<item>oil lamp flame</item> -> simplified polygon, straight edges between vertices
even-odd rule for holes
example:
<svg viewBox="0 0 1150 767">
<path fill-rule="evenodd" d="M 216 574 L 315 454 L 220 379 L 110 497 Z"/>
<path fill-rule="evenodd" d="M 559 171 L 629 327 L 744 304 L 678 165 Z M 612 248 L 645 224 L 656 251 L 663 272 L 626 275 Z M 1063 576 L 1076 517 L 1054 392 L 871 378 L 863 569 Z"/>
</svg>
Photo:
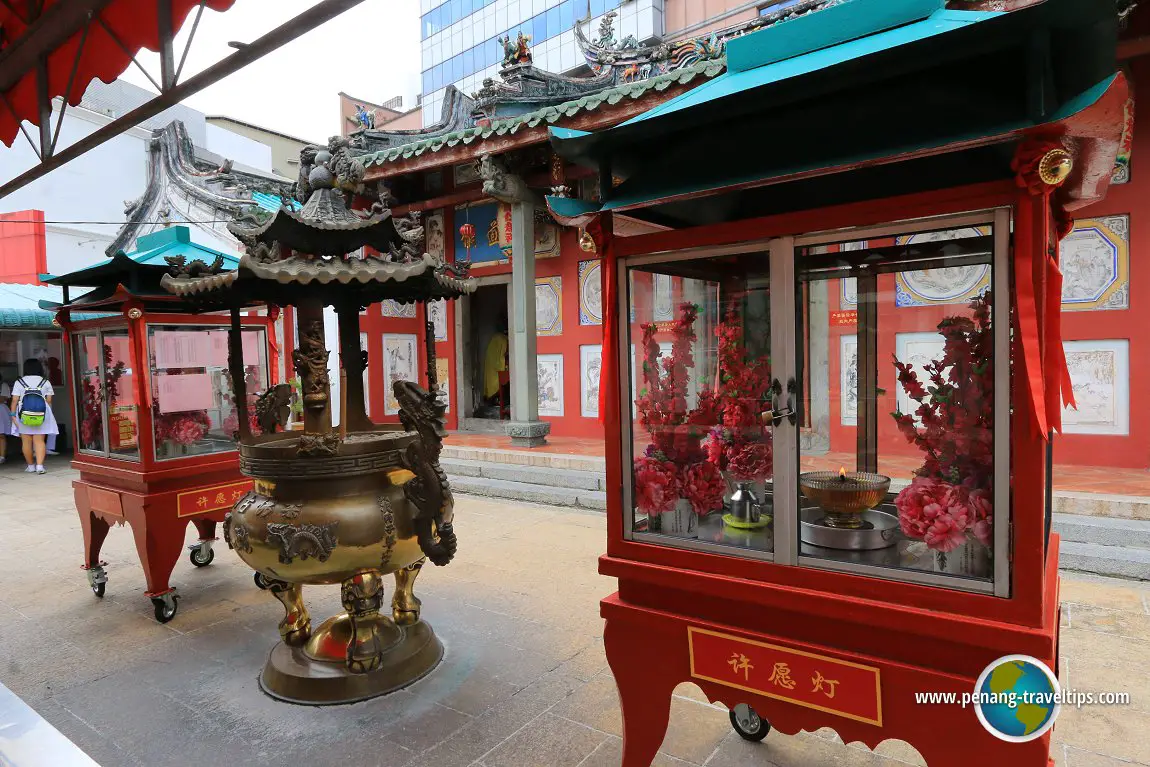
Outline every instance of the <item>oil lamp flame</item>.
<svg viewBox="0 0 1150 767">
<path fill-rule="evenodd" d="M 839 480 L 845 482 L 847 478 L 846 475 L 845 467 L 840 467 L 839 476 Z"/>
</svg>

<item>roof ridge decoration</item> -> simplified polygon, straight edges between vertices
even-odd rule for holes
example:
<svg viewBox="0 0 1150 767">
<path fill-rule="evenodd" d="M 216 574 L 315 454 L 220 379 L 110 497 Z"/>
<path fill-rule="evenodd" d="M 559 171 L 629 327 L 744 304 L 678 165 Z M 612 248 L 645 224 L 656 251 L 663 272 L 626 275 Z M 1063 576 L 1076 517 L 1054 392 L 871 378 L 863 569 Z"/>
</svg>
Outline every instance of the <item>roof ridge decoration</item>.
<svg viewBox="0 0 1150 767">
<path fill-rule="evenodd" d="M 395 130 L 367 129 L 358 130 L 349 134 L 349 145 L 355 153 L 373 153 L 422 139 L 429 138 L 469 128 L 474 124 L 471 115 L 475 102 L 452 85 L 448 85 L 445 90 L 440 119 L 434 124 L 418 129 Z"/>
<path fill-rule="evenodd" d="M 642 46 L 631 36 L 617 42 L 614 29 L 615 11 L 610 12 L 601 19 L 596 40 L 589 39 L 584 29 L 587 19 L 574 24 L 575 37 L 593 74 L 579 78 L 546 71 L 531 64 L 529 49 L 525 56 L 519 48 L 519 41 L 506 40 L 504 66 L 499 73 L 500 81 L 488 77 L 473 96 L 471 114 L 465 115 L 457 108 L 465 98 L 449 85 L 448 94 L 459 94 L 461 102 L 444 99 L 444 119 L 427 129 L 395 132 L 361 131 L 352 135 L 352 146 L 368 168 L 452 146 L 516 132 L 523 126 L 533 127 L 598 108 L 602 103 L 615 104 L 627 97 L 635 98 L 651 90 L 663 90 L 673 84 L 686 84 L 699 75 L 709 78 L 721 73 L 726 65 L 726 42 L 759 29 L 842 4 L 848 0 L 799 0 L 799 2 L 745 22 L 681 41 Z"/>
<path fill-rule="evenodd" d="M 701 61 L 714 60 L 724 56 L 727 41 L 772 25 L 842 4 L 848 0 L 801 0 L 744 22 L 679 41 L 662 42 L 642 47 L 632 34 L 617 42 L 614 30 L 615 10 L 605 14 L 601 20 L 596 41 L 589 39 L 582 28 L 583 22 L 577 22 L 574 29 L 577 42 L 591 71 L 597 76 L 608 75 L 615 84 L 642 80 L 696 64 Z"/>
<path fill-rule="evenodd" d="M 118 252 L 131 250 L 139 237 L 151 231 L 150 227 L 189 223 L 173 217 L 174 203 L 202 211 L 204 220 L 230 219 L 246 214 L 258 216 L 266 209 L 254 196 L 262 193 L 276 198 L 290 194 L 290 183 L 237 170 L 230 160 L 219 166 L 197 159 L 194 146 L 183 122 L 174 120 L 163 128 L 154 130 L 147 143 L 147 175 L 145 191 L 138 199 L 125 201 L 124 210 L 127 220 L 105 251 L 109 257 Z M 209 228 L 216 235 L 223 235 L 223 228 L 207 224 L 197 226 Z"/>
<path fill-rule="evenodd" d="M 573 117 L 581 113 L 595 110 L 604 104 L 613 105 L 627 99 L 636 99 L 651 91 L 662 91 L 674 85 L 684 85 L 697 78 L 710 79 L 722 73 L 726 67 L 725 56 L 712 60 L 702 60 L 690 65 L 633 83 L 626 83 L 589 93 L 558 104 L 545 106 L 530 112 L 488 121 L 481 125 L 445 134 L 428 137 L 386 149 L 357 156 L 359 160 L 368 168 L 462 144 L 468 144 L 494 136 L 513 134 L 525 127 L 532 128 L 544 123 L 553 124 L 564 118 Z"/>
</svg>

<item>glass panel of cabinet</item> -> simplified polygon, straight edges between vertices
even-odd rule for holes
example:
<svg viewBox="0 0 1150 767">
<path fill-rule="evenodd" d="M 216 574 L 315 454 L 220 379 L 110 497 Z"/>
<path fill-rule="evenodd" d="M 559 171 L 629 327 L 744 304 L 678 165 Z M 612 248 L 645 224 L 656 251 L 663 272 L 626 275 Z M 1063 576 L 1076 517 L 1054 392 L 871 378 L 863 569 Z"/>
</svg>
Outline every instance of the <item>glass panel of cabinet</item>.
<svg viewBox="0 0 1150 767">
<path fill-rule="evenodd" d="M 228 367 L 228 329 L 222 326 L 148 325 L 148 344 L 155 458 L 159 460 L 236 450 L 235 441 L 239 432 L 238 411 L 234 402 Z M 255 405 L 257 396 L 268 388 L 265 330 L 252 328 L 242 330 L 241 334 L 247 397 L 247 416 L 252 434 L 259 434 Z"/>
<path fill-rule="evenodd" d="M 632 479 L 626 489 L 627 535 L 634 540 L 1008 596 L 1009 503 L 1009 304 L 1007 286 L 1008 213 L 993 212 L 871 229 L 864 238 L 805 236 L 726 249 L 721 255 L 684 253 L 628 259 L 621 267 L 624 366 L 624 398 L 632 402 L 629 424 Z"/>
<path fill-rule="evenodd" d="M 218 325 L 157 325 L 147 325 L 148 370 L 134 370 L 129 335 L 125 328 L 74 332 L 73 343 L 80 451 L 133 461 L 140 461 L 139 429 L 151 427 L 156 461 L 235 450 L 235 436 L 239 430 L 236 406 L 232 399 L 228 367 L 227 326 Z M 269 386 L 266 333 L 261 327 L 242 330 L 243 360 L 249 395 L 248 414 L 255 434 L 255 398 Z M 151 403 L 147 419 L 140 416 L 149 404 L 137 402 L 136 374 L 146 374 L 146 386 L 150 389 Z"/>
</svg>

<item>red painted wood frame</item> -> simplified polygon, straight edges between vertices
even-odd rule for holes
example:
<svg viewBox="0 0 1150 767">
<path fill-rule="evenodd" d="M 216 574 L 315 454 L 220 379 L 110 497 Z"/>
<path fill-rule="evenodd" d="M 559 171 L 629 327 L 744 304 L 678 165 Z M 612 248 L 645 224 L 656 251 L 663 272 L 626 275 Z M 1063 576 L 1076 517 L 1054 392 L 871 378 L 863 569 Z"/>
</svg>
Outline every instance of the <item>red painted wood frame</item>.
<svg viewBox="0 0 1150 767">
<path fill-rule="evenodd" d="M 1045 440 L 1037 431 L 1024 375 L 1012 376 L 1011 596 L 1004 598 L 858 575 L 655 545 L 625 539 L 622 486 L 631 476 L 622 464 L 621 439 L 607 439 L 608 522 L 607 554 L 600 559 L 600 573 L 619 578 L 619 591 L 602 602 L 608 659 L 620 688 L 624 717 L 624 767 L 648 765 L 664 735 L 671 692 L 679 682 L 694 681 L 714 700 L 750 703 L 783 733 L 832 726 L 848 742 L 858 739 L 873 747 L 886 738 L 904 739 L 917 747 L 931 765 L 966 765 L 981 757 L 985 763 L 1046 767 L 1050 734 L 1028 744 L 1004 743 L 987 734 L 969 708 L 917 706 L 913 691 L 972 692 L 976 678 L 990 661 L 1007 654 L 1027 653 L 1056 668 L 1058 620 L 1058 538 L 1052 535 L 1047 551 L 1044 514 Z M 613 240 L 619 258 L 841 229 L 1002 207 L 1014 211 L 1012 279 L 1031 281 L 1039 298 L 1039 348 L 1045 341 L 1042 313 L 1050 219 L 1046 198 L 1034 198 L 1003 182 Z M 881 669 L 883 725 L 877 726 L 691 677 L 686 627 L 696 626 Z M 605 406 L 606 434 L 623 435 L 620 366 L 610 365 Z M 605 338 L 604 353 L 619 361 L 619 337 Z M 651 645 L 679 650 L 659 653 L 660 664 L 650 663 Z M 616 282 L 603 293 L 617 295 L 618 270 L 606 270 L 606 278 Z M 1017 264 L 1031 263 L 1032 274 L 1019 273 Z"/>
<path fill-rule="evenodd" d="M 140 460 L 121 459 L 86 454 L 77 449 L 72 465 L 81 475 L 73 484 L 75 499 L 84 535 L 84 569 L 100 565 L 99 553 L 111 524 L 130 524 L 147 581 L 147 597 L 171 593 L 169 578 L 183 550 L 184 535 L 188 522 L 194 523 L 202 541 L 215 539 L 215 526 L 231 508 L 232 494 L 251 485 L 239 471 L 238 450 L 163 460 L 156 460 L 151 414 L 152 400 L 147 335 L 148 324 L 212 326 L 228 329 L 231 319 L 221 315 L 148 314 L 141 306 L 130 303 L 122 307 L 122 315 L 75 323 L 61 317 L 61 324 L 66 329 L 65 362 L 76 387 L 78 383 L 73 362 L 72 335 L 91 330 L 127 329 L 132 370 L 145 372 L 132 377 L 138 407 L 137 436 Z M 278 346 L 275 341 L 275 322 L 267 316 L 246 316 L 241 319 L 243 328 L 264 329 L 270 385 L 278 383 Z M 203 511 L 189 511 L 180 496 L 209 489 L 218 494 L 226 490 L 227 504 L 208 503 Z M 75 417 L 74 445 L 80 444 L 81 418 Z M 129 314 L 132 309 L 141 309 L 140 317 L 132 318 Z"/>
</svg>

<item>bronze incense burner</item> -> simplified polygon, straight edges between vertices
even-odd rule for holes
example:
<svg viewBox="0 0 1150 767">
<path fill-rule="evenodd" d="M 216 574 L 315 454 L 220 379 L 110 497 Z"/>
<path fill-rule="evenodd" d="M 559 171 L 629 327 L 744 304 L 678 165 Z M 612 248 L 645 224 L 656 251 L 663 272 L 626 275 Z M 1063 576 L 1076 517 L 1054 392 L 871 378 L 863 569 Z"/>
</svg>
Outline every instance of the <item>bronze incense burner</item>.
<svg viewBox="0 0 1150 767">
<path fill-rule="evenodd" d="M 407 220 L 393 217 L 383 200 L 366 213 L 347 208 L 350 193 L 362 194 L 362 166 L 347 153 L 346 139 L 335 138 L 326 150 L 304 149 L 298 203 L 286 204 L 272 216 L 238 221 L 228 227 L 247 247 L 236 271 L 223 273 L 176 264 L 162 284 L 202 311 L 231 308 L 235 329 L 240 305 L 256 298 L 270 305 L 296 307 L 299 344 L 291 361 L 300 380 L 304 431 L 283 432 L 286 410 L 282 390 L 269 390 L 255 402 L 261 434 L 252 434 L 238 332 L 231 333 L 229 355 L 239 426 L 241 472 L 254 479 L 254 489 L 237 502 L 223 523 L 226 542 L 255 572 L 255 581 L 283 604 L 286 613 L 279 627 L 282 640 L 271 652 L 260 681 L 265 693 L 283 700 L 314 705 L 355 702 L 401 688 L 429 673 L 442 659 L 443 647 L 423 617 L 412 587 L 426 561 L 446 566 L 456 553 L 452 494 L 439 463 L 446 407 L 439 399 L 435 374 L 433 325 L 427 322 L 427 389 L 412 381 L 395 381 L 392 391 L 400 406 L 400 424 L 376 425 L 367 418 L 362 379 L 368 355 L 360 346 L 360 309 L 386 298 L 406 303 L 455 298 L 474 289 L 465 266 L 455 267 L 423 253 L 418 214 Z M 332 390 L 323 322 L 323 307 L 335 306 L 339 325 L 341 422 L 333 428 Z M 314 628 L 303 600 L 303 585 L 340 584 L 343 611 Z M 384 609 L 385 575 L 396 580 L 389 611 Z"/>
</svg>

